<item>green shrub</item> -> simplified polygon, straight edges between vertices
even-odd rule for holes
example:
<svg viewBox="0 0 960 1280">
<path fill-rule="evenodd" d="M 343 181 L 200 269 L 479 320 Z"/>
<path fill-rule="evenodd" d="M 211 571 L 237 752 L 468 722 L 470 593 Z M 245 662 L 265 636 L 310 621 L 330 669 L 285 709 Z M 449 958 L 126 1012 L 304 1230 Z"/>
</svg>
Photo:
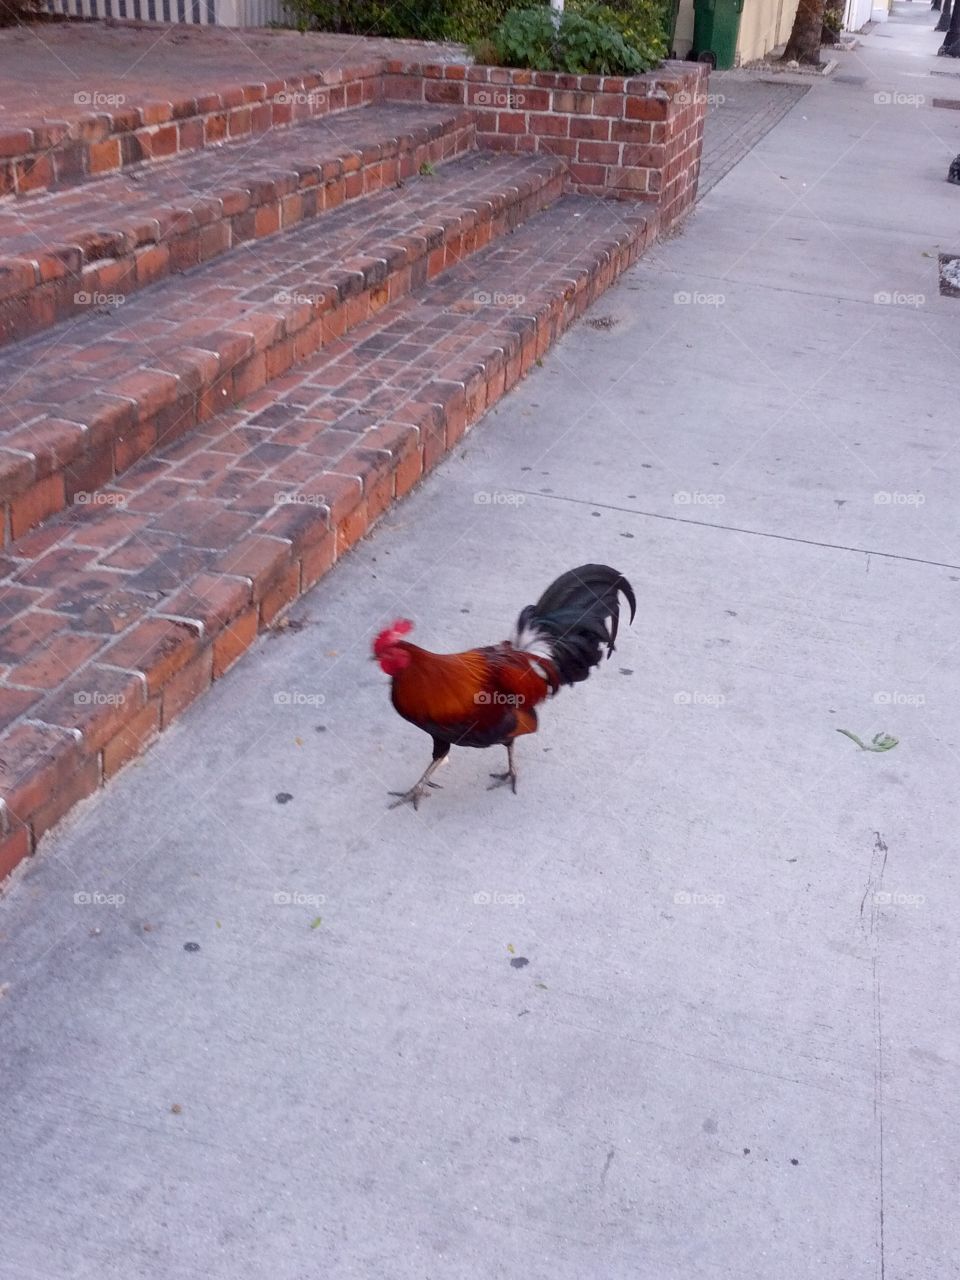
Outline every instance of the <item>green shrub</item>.
<svg viewBox="0 0 960 1280">
<path fill-rule="evenodd" d="M 500 64 L 543 71 L 558 71 L 576 74 L 626 75 L 636 74 L 656 64 L 662 54 L 662 43 L 629 43 L 615 26 L 603 20 L 597 5 L 577 4 L 567 8 L 558 18 L 548 6 L 510 10 L 493 33 L 491 39 Z"/>
<path fill-rule="evenodd" d="M 568 0 L 558 28 L 548 3 L 516 8 L 515 0 L 425 0 L 316 0 L 288 0 L 300 28 L 372 36 L 467 43 L 478 62 L 586 74 L 633 74 L 655 65 L 665 55 L 665 14 L 672 9 L 672 0 Z"/>
<path fill-rule="evenodd" d="M 589 12 L 595 19 L 615 28 L 627 43 L 655 62 L 663 58 L 668 51 L 673 17 L 673 0 L 570 0 L 574 7 L 582 12 Z"/>
<path fill-rule="evenodd" d="M 300 28 L 348 33 L 358 35 L 469 43 L 487 36 L 508 11 L 512 0 L 472 0 L 468 6 L 455 0 L 412 0 L 398 4 L 380 0 L 289 0 Z"/>
</svg>

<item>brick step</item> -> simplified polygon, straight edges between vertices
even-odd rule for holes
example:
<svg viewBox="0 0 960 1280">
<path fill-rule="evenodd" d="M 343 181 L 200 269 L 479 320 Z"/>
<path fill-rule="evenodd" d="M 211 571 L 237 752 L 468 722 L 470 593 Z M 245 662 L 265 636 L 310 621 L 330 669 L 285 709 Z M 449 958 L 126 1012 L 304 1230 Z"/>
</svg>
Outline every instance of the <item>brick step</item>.
<svg viewBox="0 0 960 1280">
<path fill-rule="evenodd" d="M 248 138 L 277 131 L 306 119 L 338 113 L 373 102 L 382 96 L 382 59 L 364 40 L 323 70 L 247 84 L 229 83 L 217 90 L 184 95 L 182 86 L 192 79 L 180 80 L 181 90 L 156 98 L 140 93 L 134 102 L 125 94 L 78 93 L 73 97 L 76 105 L 86 97 L 91 109 L 70 120 L 52 118 L 0 125 L 0 196 L 21 195 L 72 183 L 84 177 L 214 146 L 227 139 Z M 135 92 L 140 75 L 125 80 L 124 87 Z M 357 61 L 345 58 L 350 51 Z"/>
<path fill-rule="evenodd" d="M 314 223 L 302 223 L 262 244 L 246 244 L 222 259 L 162 283 L 124 304 L 0 351 L 0 384 L 10 387 L 0 408 L 0 499 L 4 507 L 5 539 L 17 538 L 71 502 L 80 501 L 147 454 L 257 390 L 379 309 L 514 226 L 561 194 L 562 163 L 551 157 L 507 157 L 475 152 L 437 172 L 325 215 L 321 232 Z"/>
<path fill-rule="evenodd" d="M 528 370 L 554 340 L 642 251 L 658 225 L 613 203 L 567 195 L 502 239 L 360 323 L 349 338 L 333 341 L 248 401 L 242 412 L 222 413 L 136 466 L 85 505 L 77 505 L 7 549 L 0 592 L 2 688 L 0 877 L 73 805 L 108 779 L 231 665 L 298 595 L 308 589 L 461 438 L 466 429 Z"/>
<path fill-rule="evenodd" d="M 139 167 L 25 200 L 0 203 L 0 344 L 16 340 L 117 298 L 122 300 L 163 277 L 217 257 L 235 245 L 266 236 L 415 175 L 423 164 L 437 165 L 472 149 L 474 132 L 471 116 L 464 108 L 411 107 L 393 103 L 383 103 L 296 125 L 283 131 L 181 157 L 164 164 Z"/>
</svg>

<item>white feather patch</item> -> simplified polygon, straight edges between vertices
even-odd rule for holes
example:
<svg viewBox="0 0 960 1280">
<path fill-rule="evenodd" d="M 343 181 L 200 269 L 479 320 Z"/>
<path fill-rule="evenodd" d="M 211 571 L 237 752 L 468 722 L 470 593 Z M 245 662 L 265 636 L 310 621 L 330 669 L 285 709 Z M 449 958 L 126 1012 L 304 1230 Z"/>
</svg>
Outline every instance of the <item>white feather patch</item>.
<svg viewBox="0 0 960 1280">
<path fill-rule="evenodd" d="M 549 660 L 554 659 L 549 635 L 536 628 L 525 626 L 522 631 L 517 632 L 511 642 L 514 648 L 520 651 Z"/>
</svg>

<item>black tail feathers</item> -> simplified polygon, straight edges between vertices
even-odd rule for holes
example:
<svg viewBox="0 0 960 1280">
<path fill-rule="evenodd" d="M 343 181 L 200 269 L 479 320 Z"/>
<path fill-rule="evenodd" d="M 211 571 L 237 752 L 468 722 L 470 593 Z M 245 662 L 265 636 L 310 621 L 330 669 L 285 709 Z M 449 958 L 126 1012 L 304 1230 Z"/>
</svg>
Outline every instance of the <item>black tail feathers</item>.
<svg viewBox="0 0 960 1280">
<path fill-rule="evenodd" d="M 600 663 L 604 646 L 608 657 L 613 653 L 619 625 L 620 605 L 619 597 L 622 592 L 630 607 L 630 622 L 635 617 L 636 599 L 631 585 L 621 573 L 605 565 L 587 564 L 563 574 L 549 586 L 535 605 L 525 607 L 519 616 L 513 643 L 516 647 L 550 660 L 557 669 L 562 684 L 571 684 L 585 680 L 593 667 Z"/>
</svg>

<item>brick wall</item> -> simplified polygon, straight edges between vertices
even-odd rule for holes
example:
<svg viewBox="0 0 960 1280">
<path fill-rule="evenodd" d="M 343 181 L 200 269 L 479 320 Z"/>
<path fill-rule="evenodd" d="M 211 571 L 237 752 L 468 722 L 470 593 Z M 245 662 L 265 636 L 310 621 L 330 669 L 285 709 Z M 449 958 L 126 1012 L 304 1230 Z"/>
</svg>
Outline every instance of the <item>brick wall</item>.
<svg viewBox="0 0 960 1280">
<path fill-rule="evenodd" d="M 50 121 L 33 128 L 0 129 L 0 194 L 23 194 L 147 161 L 168 157 L 384 99 L 464 106 L 475 114 L 478 145 L 492 150 L 548 152 L 567 163 L 569 188 L 582 193 L 644 201 L 658 206 L 662 226 L 672 224 L 694 202 L 699 166 L 709 69 L 703 64 L 669 62 L 653 72 L 635 78 L 582 76 L 460 64 L 429 64 L 376 59 L 366 65 L 310 76 L 248 85 L 183 101 L 148 102 L 137 106 L 105 102 L 72 123 Z"/>
<path fill-rule="evenodd" d="M 523 152 L 546 151 L 566 161 L 570 189 L 581 193 L 643 201 L 658 205 L 662 226 L 670 225 L 693 203 L 699 169 L 709 70 L 705 65 L 670 61 L 655 71 L 634 78 L 586 76 L 459 64 L 429 65 L 387 61 L 382 86 L 385 97 L 426 103 L 467 105 L 476 115 L 478 144 L 489 149 Z"/>
</svg>

